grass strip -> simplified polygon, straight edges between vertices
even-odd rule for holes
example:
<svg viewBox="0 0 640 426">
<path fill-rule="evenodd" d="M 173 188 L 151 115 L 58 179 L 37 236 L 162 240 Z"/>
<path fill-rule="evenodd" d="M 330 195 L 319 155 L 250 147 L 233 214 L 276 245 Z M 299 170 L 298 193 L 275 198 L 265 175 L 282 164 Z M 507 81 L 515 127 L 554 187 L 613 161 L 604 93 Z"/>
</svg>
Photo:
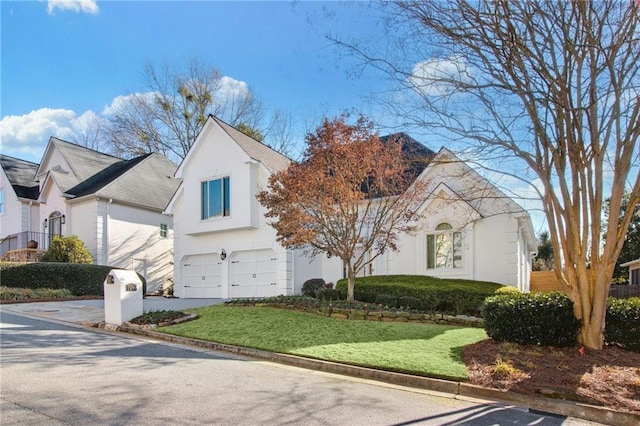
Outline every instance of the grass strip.
<svg viewBox="0 0 640 426">
<path fill-rule="evenodd" d="M 188 310 L 198 314 L 198 319 L 169 327 L 160 327 L 158 331 L 170 334 L 216 342 L 361 366 L 420 375 L 466 381 L 467 375 L 461 352 L 465 346 L 487 338 L 484 330 L 477 328 L 389 322 L 343 320 L 287 310 L 263 307 L 230 307 L 216 305 Z"/>
</svg>

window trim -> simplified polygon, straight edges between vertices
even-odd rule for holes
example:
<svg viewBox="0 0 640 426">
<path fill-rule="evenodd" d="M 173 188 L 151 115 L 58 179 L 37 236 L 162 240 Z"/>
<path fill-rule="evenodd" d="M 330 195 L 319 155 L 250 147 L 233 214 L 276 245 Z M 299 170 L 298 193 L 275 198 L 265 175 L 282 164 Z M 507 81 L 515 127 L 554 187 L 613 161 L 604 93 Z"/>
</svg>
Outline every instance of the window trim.
<svg viewBox="0 0 640 426">
<path fill-rule="evenodd" d="M 201 220 L 204 221 L 215 219 L 227 218 L 231 216 L 230 193 L 231 189 L 230 182 L 230 175 L 223 175 L 225 176 L 216 177 L 200 181 L 200 193 L 201 207 L 200 211 L 201 215 Z M 219 182 L 220 199 L 219 202 L 219 213 L 215 214 L 211 214 L 211 205 L 210 198 L 212 189 L 209 187 L 214 182 Z M 205 211 L 205 203 L 207 204 L 206 209 L 206 214 Z"/>
<path fill-rule="evenodd" d="M 163 238 L 167 238 L 168 236 L 168 224 L 166 223 L 160 223 L 160 237 Z"/>
<path fill-rule="evenodd" d="M 447 222 L 442 222 L 437 225 L 433 231 L 426 234 L 425 244 L 426 248 L 425 258 L 427 270 L 459 270 L 464 268 L 462 241 L 462 231 L 456 230 Z M 444 266 L 439 266 L 438 258 L 441 253 L 438 253 L 438 237 L 449 236 L 450 242 L 450 249 L 446 255 L 447 259 Z M 455 258 L 457 253 L 459 253 L 459 259 Z M 449 266 L 447 265 L 449 258 L 451 262 Z"/>
</svg>

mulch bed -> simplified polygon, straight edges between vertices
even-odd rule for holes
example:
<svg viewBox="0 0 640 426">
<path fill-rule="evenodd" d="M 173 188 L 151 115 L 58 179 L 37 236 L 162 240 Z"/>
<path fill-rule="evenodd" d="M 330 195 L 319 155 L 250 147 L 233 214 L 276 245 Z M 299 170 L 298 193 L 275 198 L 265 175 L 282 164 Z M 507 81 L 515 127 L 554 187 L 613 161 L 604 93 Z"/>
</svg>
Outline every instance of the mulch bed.
<svg viewBox="0 0 640 426">
<path fill-rule="evenodd" d="M 569 348 L 555 348 L 507 343 L 498 343 L 488 339 L 464 348 L 463 359 L 468 369 L 469 383 L 485 387 L 513 391 L 518 393 L 570 400 L 640 414 L 640 354 L 615 347 L 607 347 L 600 351 L 592 350 L 583 350 L 577 347 Z M 501 360 L 503 368 L 506 363 L 515 369 L 498 368 Z"/>
</svg>

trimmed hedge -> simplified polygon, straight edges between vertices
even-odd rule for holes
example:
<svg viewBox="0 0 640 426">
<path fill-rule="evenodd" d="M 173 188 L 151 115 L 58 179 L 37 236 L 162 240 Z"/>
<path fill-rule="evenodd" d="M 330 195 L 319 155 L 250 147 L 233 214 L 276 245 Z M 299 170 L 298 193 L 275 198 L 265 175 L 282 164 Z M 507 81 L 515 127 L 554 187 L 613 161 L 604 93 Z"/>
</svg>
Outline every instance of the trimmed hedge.
<svg viewBox="0 0 640 426">
<path fill-rule="evenodd" d="M 427 276 L 409 275 L 390 275 L 386 276 L 356 277 L 354 292 L 355 299 L 363 302 L 380 304 L 393 308 L 406 308 L 431 313 L 438 312 L 442 313 L 479 315 L 482 304 L 485 298 L 494 295 L 497 290 L 503 286 L 497 283 L 455 279 L 441 279 Z M 337 294 L 346 294 L 347 280 L 342 278 L 336 285 Z M 327 292 L 319 292 L 319 295 L 327 296 Z"/>
<path fill-rule="evenodd" d="M 328 287 L 323 278 L 313 278 L 305 281 L 301 289 L 302 295 L 311 297 L 315 298 L 318 291 L 328 288 L 332 288 L 329 285 Z"/>
<path fill-rule="evenodd" d="M 640 352 L 640 298 L 618 299 L 610 296 L 607 302 L 607 309 L 605 327 L 605 342 L 610 345 L 616 345 L 630 351 Z"/>
<path fill-rule="evenodd" d="M 27 288 L 34 289 L 38 288 L 61 289 L 67 289 L 75 296 L 104 296 L 103 283 L 111 269 L 121 269 L 110 266 L 87 264 L 48 262 L 26 263 L 0 262 L 0 285 L 7 287 Z M 143 277 L 139 275 L 143 283 L 143 289 L 146 288 L 146 282 Z"/>
<path fill-rule="evenodd" d="M 504 294 L 494 296 L 486 299 L 482 307 L 485 329 L 488 336 L 494 340 L 512 342 L 522 344 L 531 344 L 545 346 L 570 347 L 575 345 L 580 323 L 575 317 L 573 311 L 573 303 L 563 292 L 548 293 Z"/>
</svg>

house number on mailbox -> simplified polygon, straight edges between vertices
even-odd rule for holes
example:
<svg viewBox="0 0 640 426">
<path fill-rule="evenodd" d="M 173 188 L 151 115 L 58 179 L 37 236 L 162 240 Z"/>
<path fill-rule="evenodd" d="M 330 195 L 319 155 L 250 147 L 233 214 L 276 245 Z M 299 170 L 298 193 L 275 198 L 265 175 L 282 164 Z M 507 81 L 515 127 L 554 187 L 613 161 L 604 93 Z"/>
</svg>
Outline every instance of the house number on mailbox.
<svg viewBox="0 0 640 426">
<path fill-rule="evenodd" d="M 136 291 L 137 289 L 137 285 L 134 283 L 130 283 L 132 284 L 127 284 L 125 287 L 125 291 Z"/>
</svg>

